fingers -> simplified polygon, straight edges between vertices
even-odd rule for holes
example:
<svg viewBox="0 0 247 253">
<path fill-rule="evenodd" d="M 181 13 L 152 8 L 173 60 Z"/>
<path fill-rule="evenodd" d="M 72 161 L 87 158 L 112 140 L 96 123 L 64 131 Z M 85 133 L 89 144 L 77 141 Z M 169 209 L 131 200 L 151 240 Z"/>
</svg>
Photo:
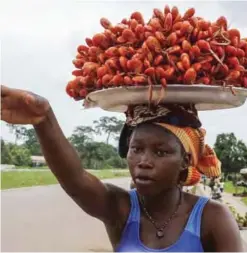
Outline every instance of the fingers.
<svg viewBox="0 0 247 253">
<path fill-rule="evenodd" d="M 12 124 L 13 123 L 14 125 L 13 118 L 14 118 L 13 111 L 8 109 L 5 109 L 1 108 L 1 120 L 2 120 L 8 123 Z"/>
<path fill-rule="evenodd" d="M 3 109 L 1 110 L 6 109 L 11 107 L 11 101 L 10 97 L 2 97 L 1 100 L 1 109 Z"/>
<path fill-rule="evenodd" d="M 21 96 L 12 96 L 12 94 L 1 98 L 1 107 L 2 109 L 6 109 L 19 108 L 19 109 L 23 107 L 24 103 L 23 98 L 25 97 Z"/>
<path fill-rule="evenodd" d="M 19 109 L 25 107 L 33 107 L 35 104 L 35 97 L 27 92 L 22 91 L 18 90 L 14 90 L 11 92 L 7 91 L 7 95 L 3 96 L 1 100 L 1 105 L 2 109 L 9 109 L 14 108 Z"/>
<path fill-rule="evenodd" d="M 23 90 L 12 88 L 6 87 L 8 86 L 1 85 L 1 98 L 8 97 L 8 96 L 14 98 L 18 98 L 23 96 L 27 93 L 29 92 Z"/>
<path fill-rule="evenodd" d="M 1 120 L 2 120 L 10 124 L 30 124 L 34 125 L 40 123 L 43 119 L 44 121 L 44 116 L 40 117 L 34 117 L 30 118 L 26 115 L 21 114 L 16 111 L 11 110 L 7 109 L 2 109 L 1 112 Z"/>
<path fill-rule="evenodd" d="M 50 106 L 49 105 L 48 101 L 42 97 L 27 91 L 23 90 L 8 88 L 7 86 L 1 85 L 1 99 L 2 97 L 1 106 L 4 108 L 19 108 L 24 106 L 30 108 L 33 112 L 42 113 L 48 110 Z"/>
<path fill-rule="evenodd" d="M 17 93 L 19 94 L 18 96 L 14 95 L 8 95 L 4 97 L 2 97 L 1 102 L 1 109 L 4 110 L 10 110 L 19 112 L 19 115 L 27 114 L 29 118 L 32 117 L 41 117 L 47 113 L 50 108 L 50 105 L 47 100 L 41 97 L 31 93 L 25 92 L 21 93 Z"/>
<path fill-rule="evenodd" d="M 43 120 L 47 114 L 50 108 L 49 102 L 44 98 L 30 92 L 22 90 L 15 89 L 11 89 L 5 86 L 1 86 L 2 95 L 1 98 L 1 116 L 3 120 L 9 123 L 16 124 L 37 124 Z"/>
<path fill-rule="evenodd" d="M 6 87 L 8 86 L 1 85 L 1 96 L 3 97 L 7 95 L 11 92 L 11 88 Z"/>
</svg>

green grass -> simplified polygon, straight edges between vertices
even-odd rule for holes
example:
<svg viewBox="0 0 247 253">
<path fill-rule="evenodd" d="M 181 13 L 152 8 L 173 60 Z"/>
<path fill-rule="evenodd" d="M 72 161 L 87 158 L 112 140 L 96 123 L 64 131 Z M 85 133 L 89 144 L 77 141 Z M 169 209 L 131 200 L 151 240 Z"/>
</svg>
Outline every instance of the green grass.
<svg viewBox="0 0 247 253">
<path fill-rule="evenodd" d="M 241 187 L 239 186 L 236 188 L 231 181 L 227 181 L 226 183 L 225 181 L 224 190 L 225 192 L 230 193 L 242 193 L 244 191 L 244 187 Z M 247 197 L 243 197 L 242 199 L 241 197 L 241 201 L 246 205 L 247 205 Z M 236 189 L 238 190 L 236 192 L 235 188 Z"/>
<path fill-rule="evenodd" d="M 1 172 L 1 189 L 6 189 L 15 188 L 26 187 L 42 185 L 46 185 L 57 184 L 58 182 L 54 175 L 49 171 L 5 171 Z M 99 178 L 102 179 L 120 177 L 124 177 L 129 176 L 129 174 L 128 170 L 117 171 L 107 170 L 100 170 L 96 171 L 91 171 L 89 172 L 95 175 Z"/>
<path fill-rule="evenodd" d="M 17 188 L 22 187 L 34 186 L 41 185 L 46 185 L 55 184 L 58 182 L 57 181 L 53 174 L 49 171 L 21 171 L 5 171 L 1 173 L 1 189 Z"/>
<path fill-rule="evenodd" d="M 129 170 L 90 170 L 89 172 L 93 174 L 99 178 L 101 179 L 112 178 L 122 177 L 126 177 L 130 176 Z"/>
<path fill-rule="evenodd" d="M 224 187 L 224 191 L 228 193 L 239 193 L 243 192 L 244 188 L 239 186 L 237 187 L 235 187 L 231 181 L 227 181 L 226 183 L 225 181 Z"/>
<path fill-rule="evenodd" d="M 247 204 L 247 197 L 243 197 L 241 200 L 246 206 Z"/>
<path fill-rule="evenodd" d="M 197 187 L 195 186 L 194 185 L 191 191 L 192 194 L 196 195 Z"/>
</svg>

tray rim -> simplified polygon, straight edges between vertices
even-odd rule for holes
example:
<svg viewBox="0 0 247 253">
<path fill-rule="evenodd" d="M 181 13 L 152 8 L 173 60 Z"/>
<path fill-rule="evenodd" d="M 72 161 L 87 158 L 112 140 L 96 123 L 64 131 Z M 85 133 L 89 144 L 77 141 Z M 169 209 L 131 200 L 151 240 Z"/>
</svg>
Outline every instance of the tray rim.
<svg viewBox="0 0 247 253">
<path fill-rule="evenodd" d="M 185 91 L 187 92 L 191 90 L 193 91 L 200 92 L 206 91 L 209 92 L 214 92 L 219 91 L 230 92 L 232 95 L 232 89 L 236 95 L 236 96 L 241 97 L 241 102 L 237 105 L 233 105 L 226 108 L 219 108 L 213 109 L 211 110 L 229 109 L 241 106 L 244 104 L 247 97 L 247 88 L 237 87 L 232 86 L 232 87 L 228 86 L 210 85 L 196 84 L 196 85 L 168 84 L 166 89 L 168 92 L 171 91 L 175 91 L 177 90 L 181 92 Z M 97 96 L 102 94 L 107 93 L 108 96 L 118 91 L 121 92 L 121 90 L 128 90 L 132 92 L 145 91 L 147 91 L 149 87 L 148 85 L 144 86 L 124 86 L 107 88 L 99 90 L 94 91 L 88 94 L 84 100 L 83 105 L 84 109 L 96 108 L 100 108 L 107 111 L 119 112 L 118 110 L 114 110 L 107 108 L 103 108 L 97 100 L 94 100 L 94 96 Z M 153 85 L 153 90 L 156 91 L 160 89 L 161 89 L 161 85 Z M 200 103 L 194 103 L 197 104 L 205 104 L 209 105 L 211 103 L 204 103 L 203 101 Z M 119 106 L 127 106 L 127 104 L 120 103 Z M 224 104 L 220 103 L 217 105 L 223 105 Z M 218 104 L 216 103 L 214 105 Z M 205 109 L 208 110 L 210 109 Z"/>
</svg>

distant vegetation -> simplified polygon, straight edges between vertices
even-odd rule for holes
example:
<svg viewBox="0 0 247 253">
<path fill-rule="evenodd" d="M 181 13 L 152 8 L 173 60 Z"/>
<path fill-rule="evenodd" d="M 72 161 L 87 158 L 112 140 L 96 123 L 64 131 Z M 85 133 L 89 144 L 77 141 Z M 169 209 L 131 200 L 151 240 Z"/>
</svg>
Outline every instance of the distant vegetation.
<svg viewBox="0 0 247 253">
<path fill-rule="evenodd" d="M 83 162 L 83 166 L 88 169 L 94 169 L 92 170 L 117 168 L 122 169 L 127 168 L 126 160 L 119 157 L 117 148 L 108 143 L 112 139 L 117 140 L 124 122 L 114 117 L 101 117 L 98 121 L 94 121 L 94 127 L 86 126 L 79 126 L 75 128 L 72 134 L 68 139 L 70 143 L 74 146 Z M 8 125 L 10 130 L 15 136 L 15 143 L 8 143 L 1 139 L 1 164 L 12 164 L 17 166 L 26 167 L 32 166 L 31 156 L 42 156 L 42 152 L 37 137 L 33 128 L 29 129 L 23 126 L 15 125 Z M 105 142 L 99 142 L 95 141 L 95 135 L 105 135 L 106 139 Z M 21 140 L 22 144 L 19 144 Z"/>
</svg>

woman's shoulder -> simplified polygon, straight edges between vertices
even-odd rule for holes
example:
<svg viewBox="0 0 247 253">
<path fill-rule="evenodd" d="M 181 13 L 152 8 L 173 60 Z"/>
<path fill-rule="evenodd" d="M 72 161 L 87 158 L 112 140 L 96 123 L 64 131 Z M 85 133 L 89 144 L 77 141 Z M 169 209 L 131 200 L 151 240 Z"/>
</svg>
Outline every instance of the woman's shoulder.
<svg viewBox="0 0 247 253">
<path fill-rule="evenodd" d="M 203 205 L 202 216 L 203 223 L 211 224 L 212 222 L 212 220 L 216 219 L 219 217 L 225 217 L 230 218 L 228 217 L 233 217 L 231 212 L 227 205 L 218 201 L 216 201 L 210 198 L 211 197 L 194 195 L 193 194 L 187 193 L 188 198 L 190 203 L 195 206 L 198 202 L 199 205 L 199 202 Z"/>
<path fill-rule="evenodd" d="M 203 216 L 205 219 L 209 219 L 209 220 L 217 218 L 220 216 L 221 217 L 233 217 L 230 211 L 230 210 L 227 205 L 218 201 L 212 200 L 214 199 L 209 199 L 206 205 L 205 204 L 205 208 Z"/>
<path fill-rule="evenodd" d="M 230 220 L 231 220 L 234 224 L 235 220 L 230 210 L 227 205 L 211 199 L 212 198 L 202 196 L 194 195 L 186 192 L 185 199 L 187 203 L 190 207 L 191 212 L 194 209 L 201 209 L 201 222 L 202 230 L 207 233 L 217 226 L 220 227 L 224 227 L 225 223 L 225 219 Z"/>
<path fill-rule="evenodd" d="M 235 219 L 227 205 L 211 199 L 210 198 L 197 196 L 198 195 L 187 194 L 187 203 L 192 206 L 192 210 L 200 209 L 201 216 L 199 217 L 197 212 L 196 216 L 200 221 L 200 235 L 203 247 L 205 251 L 215 251 L 216 249 L 220 251 L 235 251 L 241 249 L 241 241 L 238 226 Z M 197 205 L 198 209 L 196 207 Z"/>
<path fill-rule="evenodd" d="M 211 199 L 209 199 L 204 209 L 202 217 L 201 232 L 201 238 L 203 243 L 205 247 L 208 247 L 209 241 L 212 248 L 207 250 L 211 251 L 216 248 L 222 251 L 229 251 L 239 249 L 241 246 L 241 242 L 239 234 L 239 230 L 236 221 L 227 205 Z"/>
</svg>

